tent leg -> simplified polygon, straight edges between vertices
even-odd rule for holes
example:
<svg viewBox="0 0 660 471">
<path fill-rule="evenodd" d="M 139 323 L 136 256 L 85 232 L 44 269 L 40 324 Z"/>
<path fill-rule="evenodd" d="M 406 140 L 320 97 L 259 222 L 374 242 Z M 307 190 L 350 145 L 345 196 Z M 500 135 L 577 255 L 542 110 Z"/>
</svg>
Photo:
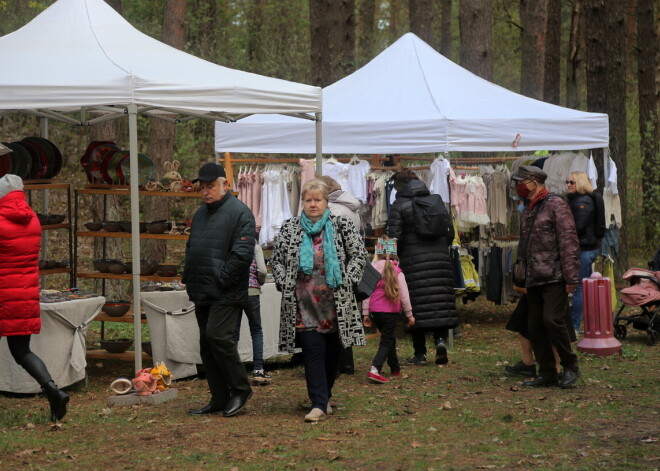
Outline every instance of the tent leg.
<svg viewBox="0 0 660 471">
<path fill-rule="evenodd" d="M 141 327 L 140 272 L 140 249 L 140 239 L 139 220 L 140 216 L 139 195 L 139 176 L 138 153 L 137 126 L 137 105 L 133 104 L 128 104 L 129 130 L 130 172 L 130 192 L 131 214 L 131 245 L 133 273 L 133 298 L 134 332 L 135 366 L 135 371 L 142 369 Z"/>
<path fill-rule="evenodd" d="M 320 112 L 315 113 L 316 119 L 315 123 L 316 137 L 316 175 L 317 177 L 322 175 L 322 113 Z"/>
</svg>

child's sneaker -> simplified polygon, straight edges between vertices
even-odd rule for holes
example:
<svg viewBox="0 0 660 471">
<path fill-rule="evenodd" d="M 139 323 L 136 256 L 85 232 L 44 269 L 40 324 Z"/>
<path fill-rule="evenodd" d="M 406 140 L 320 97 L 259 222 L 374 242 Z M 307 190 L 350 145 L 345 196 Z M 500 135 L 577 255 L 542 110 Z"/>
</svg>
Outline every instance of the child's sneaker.
<svg viewBox="0 0 660 471">
<path fill-rule="evenodd" d="M 255 384 L 262 384 L 262 385 L 270 383 L 272 379 L 270 375 L 269 375 L 263 370 L 254 370 L 252 373 L 252 382 Z"/>
<path fill-rule="evenodd" d="M 389 382 L 389 379 L 385 377 L 378 373 L 370 372 L 368 375 L 368 379 L 373 382 L 376 383 L 383 384 Z"/>
</svg>

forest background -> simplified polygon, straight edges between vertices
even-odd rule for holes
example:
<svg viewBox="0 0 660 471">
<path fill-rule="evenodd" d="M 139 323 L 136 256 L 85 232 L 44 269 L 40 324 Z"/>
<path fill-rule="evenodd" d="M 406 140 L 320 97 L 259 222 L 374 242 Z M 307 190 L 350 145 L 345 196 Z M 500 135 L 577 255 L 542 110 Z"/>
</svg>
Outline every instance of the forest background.
<svg viewBox="0 0 660 471">
<path fill-rule="evenodd" d="M 170 45 L 220 65 L 264 75 L 325 87 L 355 71 L 410 30 L 445 56 L 478 75 L 508 89 L 544 101 L 586 111 L 608 113 L 610 123 L 610 154 L 617 166 L 623 214 L 622 243 L 616 271 L 620 274 L 628 268 L 629 252 L 655 253 L 660 239 L 660 164 L 658 111 L 660 107 L 659 7 L 654 0 L 216 0 L 105 0 L 139 30 Z M 200 164 L 214 158 L 212 121 L 198 119 L 177 125 L 144 118 L 139 119 L 139 149 L 155 161 L 157 174 L 164 174 L 163 161 L 180 160 L 183 177 L 194 175 Z M 64 151 L 66 162 L 61 177 L 79 187 L 85 182 L 79 158 L 91 140 L 113 140 L 124 148 L 128 147 L 127 122 L 119 120 L 78 128 L 55 122 L 49 125 L 49 138 Z M 0 36 L 16 31 L 50 5 L 55 0 L 0 0 Z M 18 113 L 0 114 L 0 141 L 11 141 L 38 134 L 38 118 Z M 162 198 L 153 200 L 153 220 L 169 212 Z M 165 245 L 155 243 L 145 248 L 164 260 Z M 602 188 L 603 169 L 600 151 L 593 150 Z"/>
</svg>

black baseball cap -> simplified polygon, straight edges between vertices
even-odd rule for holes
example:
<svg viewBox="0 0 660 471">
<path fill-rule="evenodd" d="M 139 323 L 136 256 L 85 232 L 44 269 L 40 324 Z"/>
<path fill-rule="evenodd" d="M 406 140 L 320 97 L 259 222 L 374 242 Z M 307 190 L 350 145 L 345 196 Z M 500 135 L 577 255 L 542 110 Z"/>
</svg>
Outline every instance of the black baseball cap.
<svg viewBox="0 0 660 471">
<path fill-rule="evenodd" d="M 515 174 L 511 178 L 516 181 L 533 180 L 544 183 L 548 176 L 546 172 L 535 166 L 529 165 L 531 166 L 521 166 Z"/>
<path fill-rule="evenodd" d="M 226 179 L 226 174 L 224 168 L 220 165 L 212 162 L 204 165 L 200 168 L 198 177 L 191 182 L 195 183 L 199 181 L 203 182 L 207 182 L 214 181 L 221 177 Z"/>
</svg>

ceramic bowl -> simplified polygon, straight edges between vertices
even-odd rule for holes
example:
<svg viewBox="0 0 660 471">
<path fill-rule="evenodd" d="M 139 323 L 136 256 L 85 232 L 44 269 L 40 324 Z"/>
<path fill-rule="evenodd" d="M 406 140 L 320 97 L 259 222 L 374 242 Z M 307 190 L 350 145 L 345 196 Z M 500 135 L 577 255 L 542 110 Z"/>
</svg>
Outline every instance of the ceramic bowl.
<svg viewBox="0 0 660 471">
<path fill-rule="evenodd" d="M 48 225 L 48 215 L 39 213 L 37 213 L 37 216 L 39 221 L 41 225 Z"/>
<path fill-rule="evenodd" d="M 84 224 L 85 228 L 90 231 L 95 231 L 93 232 L 100 231 L 102 228 L 102 223 L 100 222 L 89 222 Z"/>
<path fill-rule="evenodd" d="M 152 346 L 151 342 L 142 342 L 142 350 L 146 353 L 151 357 L 153 356 L 152 353 Z"/>
<path fill-rule="evenodd" d="M 100 341 L 101 347 L 107 351 L 111 353 L 122 353 L 126 351 L 130 348 L 133 343 L 133 339 L 116 339 L 110 340 L 106 339 Z"/>
<path fill-rule="evenodd" d="M 165 232 L 168 228 L 168 226 L 167 222 L 152 222 L 146 224 L 146 228 L 147 232 L 154 234 L 161 234 Z"/>
<path fill-rule="evenodd" d="M 109 301 L 104 304 L 102 309 L 108 316 L 113 317 L 120 317 L 127 313 L 131 306 L 130 302 L 124 301 Z"/>
<path fill-rule="evenodd" d="M 140 263 L 141 270 L 140 271 L 141 276 L 148 276 L 153 274 L 156 270 L 157 265 L 155 263 L 145 260 L 141 260 Z M 126 272 L 130 274 L 133 273 L 132 262 L 125 262 Z"/>
<path fill-rule="evenodd" d="M 173 277 L 177 276 L 179 267 L 178 265 L 170 264 L 158 264 L 156 272 L 157 271 L 158 275 L 165 277 Z"/>
<path fill-rule="evenodd" d="M 100 272 L 105 273 L 109 273 L 109 267 L 110 263 L 116 262 L 120 262 L 119 260 L 109 259 L 96 259 L 98 260 L 93 260 L 93 262 L 94 268 Z"/>
<path fill-rule="evenodd" d="M 114 261 L 108 264 L 108 269 L 110 273 L 115 274 L 122 274 L 126 272 L 126 267 L 124 263 L 120 261 Z"/>
<path fill-rule="evenodd" d="M 47 260 L 45 263 L 45 269 L 52 269 L 56 268 L 56 264 L 57 262 L 53 260 Z"/>
<path fill-rule="evenodd" d="M 66 216 L 64 215 L 52 214 L 47 216 L 47 220 L 49 225 L 53 225 L 62 223 L 65 220 Z"/>
<path fill-rule="evenodd" d="M 131 233 L 132 231 L 132 222 L 130 221 L 120 221 L 119 223 L 122 231 Z M 146 232 L 147 228 L 146 230 L 147 223 L 145 222 L 140 221 L 139 224 L 141 234 L 142 233 Z"/>
<path fill-rule="evenodd" d="M 105 230 L 109 232 L 115 232 L 120 231 L 121 227 L 118 221 L 103 221 L 102 226 L 103 230 Z"/>
<path fill-rule="evenodd" d="M 69 260 L 58 260 L 60 261 L 55 261 L 55 268 L 66 268 L 69 264 Z"/>
</svg>

